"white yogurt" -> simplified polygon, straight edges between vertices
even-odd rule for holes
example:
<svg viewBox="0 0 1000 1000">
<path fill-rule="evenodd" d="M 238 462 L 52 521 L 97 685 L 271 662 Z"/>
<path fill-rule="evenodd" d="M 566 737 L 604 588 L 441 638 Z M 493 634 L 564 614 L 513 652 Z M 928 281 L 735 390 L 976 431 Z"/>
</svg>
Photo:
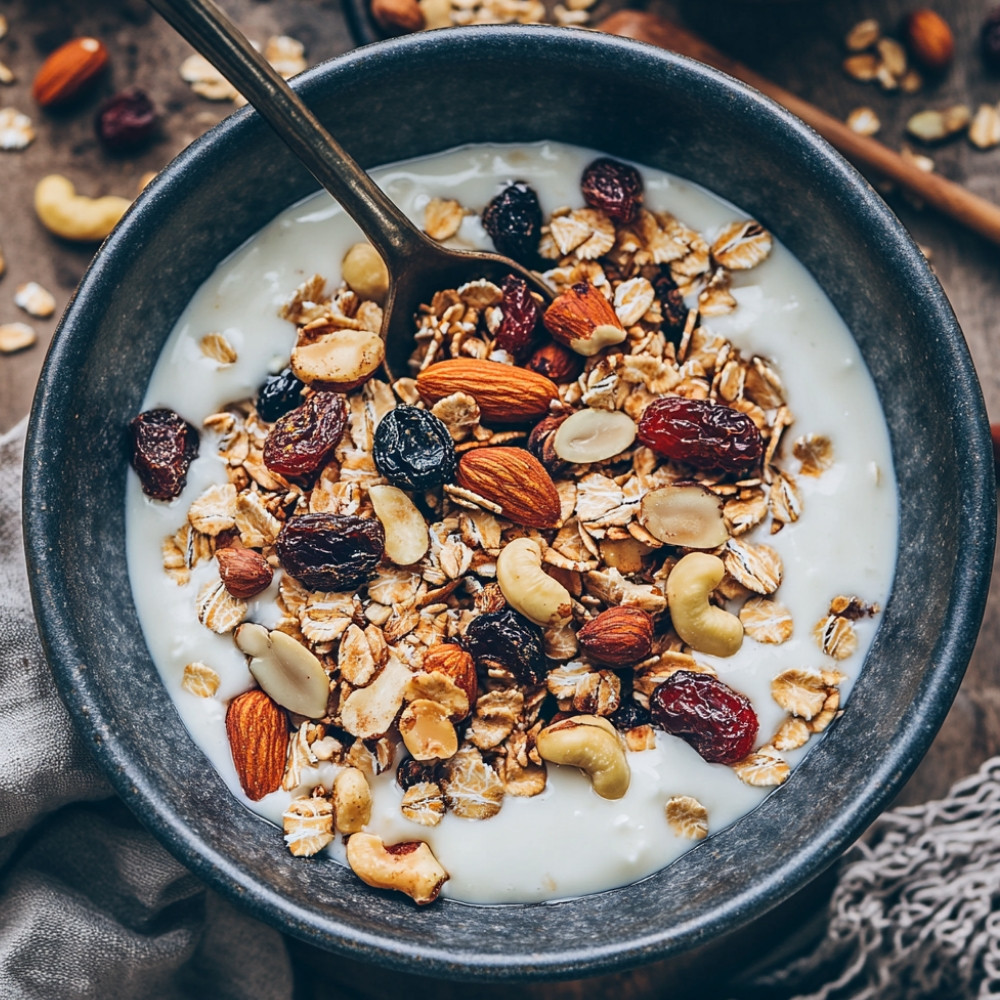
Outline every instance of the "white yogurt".
<svg viewBox="0 0 1000 1000">
<path fill-rule="evenodd" d="M 767 740 L 785 716 L 770 695 L 770 679 L 789 667 L 821 668 L 836 665 L 819 650 L 810 633 L 836 594 L 856 595 L 883 605 L 889 593 L 896 549 L 896 492 L 887 431 L 872 382 L 850 333 L 812 277 L 777 241 L 767 262 L 748 272 L 734 272 L 737 312 L 707 322 L 744 352 L 773 359 L 796 421 L 785 443 L 808 431 L 830 437 L 836 464 L 819 478 L 798 477 L 804 516 L 773 537 L 754 530 L 748 537 L 775 547 L 784 562 L 784 579 L 776 597 L 791 610 L 796 632 L 784 645 L 761 645 L 747 638 L 733 658 L 697 657 L 715 666 L 721 679 L 751 698 L 760 718 L 760 743 Z M 412 824 L 399 813 L 400 792 L 390 771 L 375 781 L 375 808 L 368 829 L 389 842 L 425 839 L 451 876 L 442 894 L 465 901 L 501 903 L 565 898 L 627 884 L 663 867 L 696 843 L 675 836 L 664 817 L 664 801 L 674 795 L 692 795 L 708 808 L 710 832 L 718 832 L 755 806 L 767 792 L 743 784 L 727 766 L 709 764 L 679 738 L 657 733 L 657 749 L 628 755 L 633 778 L 625 798 L 611 802 L 595 795 L 586 776 L 572 768 L 549 766 L 546 791 L 534 798 L 505 797 L 500 814 L 484 822 L 446 816 L 435 829 Z M 280 305 L 306 277 L 319 272 L 335 288 L 343 255 L 361 234 L 326 193 L 313 196 L 282 213 L 218 267 L 197 292 L 166 343 L 142 407 L 170 406 L 196 425 L 229 402 L 254 395 L 265 375 L 286 365 L 295 328 L 277 316 Z M 127 553 L 135 601 L 152 656 L 186 726 L 238 800 L 278 824 L 288 800 L 306 792 L 274 792 L 259 803 L 249 803 L 239 786 L 224 728 L 225 702 L 251 686 L 252 679 L 230 636 L 216 636 L 197 622 L 194 595 L 217 571 L 214 560 L 195 569 L 189 584 L 179 587 L 162 571 L 161 541 L 183 525 L 189 505 L 210 483 L 226 481 L 222 465 L 206 435 L 181 497 L 167 504 L 145 498 L 134 475 L 128 478 Z M 579 177 L 595 152 L 543 142 L 529 147 L 476 146 L 380 169 L 373 174 L 398 205 L 418 223 L 430 197 L 453 197 L 473 209 L 482 209 L 505 181 L 525 179 L 538 191 L 544 215 L 561 205 L 580 206 Z M 689 182 L 643 167 L 649 208 L 669 211 L 708 237 L 744 213 Z M 206 661 L 222 678 L 217 698 L 198 698 L 180 688 L 185 664 Z M 840 692 L 846 697 L 877 627 L 877 620 L 857 621 L 858 652 L 835 666 L 849 675 Z M 222 368 L 202 354 L 198 341 L 211 330 L 223 333 L 239 354 L 235 364 Z M 275 585 L 250 603 L 249 619 L 271 627 L 278 618 Z M 465 219 L 458 239 L 471 245 L 490 246 L 476 216 Z M 324 764 L 309 782 L 329 785 L 336 768 Z M 335 841 L 328 850 L 343 861 L 343 845 Z M 789 754 L 791 764 L 810 748 Z M 285 850 L 276 830 L 275 851 Z"/>
</svg>

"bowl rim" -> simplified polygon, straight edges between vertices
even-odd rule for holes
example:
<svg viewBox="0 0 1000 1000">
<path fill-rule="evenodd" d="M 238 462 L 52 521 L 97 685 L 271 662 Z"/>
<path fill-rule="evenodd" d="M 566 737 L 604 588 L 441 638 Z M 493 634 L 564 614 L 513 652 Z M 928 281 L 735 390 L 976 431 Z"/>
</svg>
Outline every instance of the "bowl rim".
<svg viewBox="0 0 1000 1000">
<path fill-rule="evenodd" d="M 927 671 L 904 740 L 891 747 L 872 769 L 863 794 L 857 793 L 833 824 L 825 841 L 800 849 L 768 879 L 727 900 L 704 917 L 666 921 L 661 931 L 613 948 L 589 942 L 579 948 L 511 956 L 420 948 L 353 926 L 318 926 L 314 912 L 250 877 L 229 858 L 208 848 L 165 803 L 158 801 L 144 772 L 135 766 L 123 739 L 95 712 L 94 681 L 86 669 L 59 597 L 59 564 L 48 557 L 45 542 L 59 513 L 46 504 L 45 449 L 66 419 L 53 388 L 62 370 L 83 347 L 89 291 L 114 277 L 119 261 L 141 237 L 148 220 L 162 210 L 160 195 L 189 183 L 189 176 L 217 145 L 239 137 L 258 116 L 250 107 L 237 111 L 180 153 L 140 197 L 99 250 L 68 305 L 46 357 L 30 417 L 25 453 L 23 516 L 29 580 L 43 648 L 71 716 L 113 786 L 134 813 L 192 872 L 259 918 L 305 940 L 356 959 L 379 962 L 402 971 L 459 978 L 524 979 L 571 977 L 610 971 L 672 955 L 742 926 L 781 902 L 838 858 L 897 792 L 930 745 L 958 689 L 979 630 L 992 566 L 996 502 L 985 408 L 967 347 L 945 294 L 910 235 L 864 178 L 807 125 L 747 85 L 690 59 L 639 42 L 579 29 L 506 25 L 445 29 L 381 41 L 320 64 L 295 79 L 293 86 L 306 98 L 381 57 L 389 66 L 428 50 L 480 44 L 482 38 L 549 45 L 555 32 L 580 46 L 597 45 L 634 59 L 638 53 L 725 92 L 773 119 L 787 140 L 828 166 L 831 184 L 866 210 L 870 225 L 939 324 L 950 379 L 972 417 L 956 427 L 961 478 L 968 488 L 961 512 L 971 541 L 938 644 L 938 660 L 951 668 Z"/>
</svg>

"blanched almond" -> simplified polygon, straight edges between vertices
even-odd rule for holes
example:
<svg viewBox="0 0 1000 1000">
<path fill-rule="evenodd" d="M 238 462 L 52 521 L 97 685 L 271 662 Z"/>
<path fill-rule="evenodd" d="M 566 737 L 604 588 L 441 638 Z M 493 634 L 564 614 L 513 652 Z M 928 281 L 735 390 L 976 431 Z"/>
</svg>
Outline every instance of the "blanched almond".
<svg viewBox="0 0 1000 1000">
<path fill-rule="evenodd" d="M 609 459 L 631 447 L 635 439 L 637 429 L 633 420 L 624 412 L 588 408 L 575 412 L 560 424 L 553 438 L 553 448 L 557 456 L 565 461 L 579 464 L 603 461 Z"/>
<path fill-rule="evenodd" d="M 716 548 L 726 542 L 728 534 L 723 513 L 724 505 L 722 500 L 704 486 L 693 484 L 666 486 L 648 492 L 641 501 L 639 520 L 641 525 L 655 538 L 665 543 L 689 548 L 706 549 Z"/>
<path fill-rule="evenodd" d="M 393 562 L 401 566 L 408 566 L 418 562 L 427 552 L 429 545 L 429 534 L 425 519 L 413 502 L 402 490 L 390 485 L 376 485 L 369 488 L 368 494 L 377 517 L 382 524 L 385 532 L 385 555 Z"/>
</svg>

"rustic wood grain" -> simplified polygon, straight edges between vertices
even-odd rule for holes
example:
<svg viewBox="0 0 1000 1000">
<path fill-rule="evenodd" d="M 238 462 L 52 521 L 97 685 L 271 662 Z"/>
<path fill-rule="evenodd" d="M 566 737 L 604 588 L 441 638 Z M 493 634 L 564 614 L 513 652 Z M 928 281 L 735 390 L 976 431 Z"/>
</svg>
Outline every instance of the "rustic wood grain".
<svg viewBox="0 0 1000 1000">
<path fill-rule="evenodd" d="M 132 194 L 143 172 L 157 169 L 228 110 L 193 96 L 176 71 L 189 49 L 137 0 L 6 0 L 1 9 L 10 22 L 10 34 L 0 41 L 0 57 L 19 77 L 13 86 L 0 87 L 0 106 L 12 105 L 32 115 L 39 139 L 23 153 L 0 152 L 0 240 L 9 268 L 0 281 L 0 322 L 26 319 L 12 302 L 16 285 L 36 280 L 53 292 L 63 310 L 93 251 L 57 242 L 40 228 L 29 205 L 36 178 L 52 171 L 65 172 L 86 194 Z M 859 104 L 873 106 L 884 124 L 878 139 L 896 149 L 902 144 L 905 120 L 917 110 L 961 101 L 971 105 L 1000 99 L 1000 79 L 986 74 L 977 55 L 976 40 L 983 5 L 962 0 L 940 0 L 933 6 L 949 20 L 956 34 L 956 63 L 944 78 L 917 95 L 885 94 L 873 85 L 854 82 L 841 73 L 842 37 L 857 20 L 872 15 L 889 27 L 917 4 L 894 0 L 790 0 L 784 3 L 692 0 L 650 0 L 649 9 L 688 24 L 725 53 L 841 119 Z M 1000 341 L 993 329 L 1000 299 L 1000 250 L 954 223 L 889 194 L 890 203 L 931 257 L 965 332 L 980 375 L 989 412 L 1000 415 Z M 828 880 L 810 888 L 722 951 L 676 963 L 665 963 L 598 979 L 515 988 L 528 998 L 639 998 L 723 995 L 724 981 L 774 949 L 772 930 L 779 918 L 804 930 L 787 944 L 793 949 L 823 927 L 811 919 L 830 888 Z M 961 693 L 929 753 L 898 799 L 910 805 L 943 794 L 951 783 L 1000 750 L 1000 664 L 993 653 L 1000 638 L 1000 595 L 994 582 L 984 627 Z M 300 997 L 383 998 L 405 993 L 416 998 L 503 997 L 514 993 L 512 986 L 458 985 L 406 976 L 342 961 L 292 941 Z M 82 32 L 100 36 L 111 49 L 112 74 L 82 107 L 58 116 L 40 113 L 29 97 L 30 80 L 46 52 Z M 305 42 L 310 63 L 332 56 L 351 46 L 337 0 L 224 0 L 225 7 L 256 40 L 283 31 Z M 136 158 L 112 159 L 102 152 L 91 130 L 94 110 L 101 97 L 132 83 L 144 87 L 165 111 L 160 139 Z M 39 332 L 40 344 L 15 356 L 0 356 L 0 432 L 14 425 L 28 410 L 34 383 L 57 320 L 31 321 Z M 1000 205 L 1000 148 L 983 153 L 961 138 L 932 152 L 941 174 Z"/>
</svg>

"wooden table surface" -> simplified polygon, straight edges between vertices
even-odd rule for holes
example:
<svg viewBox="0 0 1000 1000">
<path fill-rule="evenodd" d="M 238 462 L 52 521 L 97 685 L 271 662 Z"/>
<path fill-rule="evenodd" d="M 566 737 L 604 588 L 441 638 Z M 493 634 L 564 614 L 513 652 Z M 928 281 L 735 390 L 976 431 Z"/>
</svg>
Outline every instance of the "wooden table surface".
<svg viewBox="0 0 1000 1000">
<path fill-rule="evenodd" d="M 9 33 L 0 42 L 0 59 L 18 75 L 14 84 L 0 87 L 0 107 L 13 106 L 31 115 L 38 138 L 26 151 L 0 153 L 0 242 L 8 269 L 0 281 L 0 322 L 29 321 L 39 333 L 38 344 L 22 353 L 0 357 L 0 432 L 27 414 L 34 385 L 58 318 L 87 265 L 94 248 L 64 244 L 45 233 L 31 210 L 33 185 L 44 173 L 65 172 L 83 193 L 134 195 L 141 175 L 159 168 L 230 109 L 198 98 L 179 77 L 178 68 L 190 49 L 137 0 L 3 0 L 0 11 L 9 21 Z M 976 0 L 938 0 L 932 5 L 950 22 L 956 37 L 956 61 L 944 79 L 916 94 L 887 93 L 847 78 L 840 69 L 845 31 L 863 17 L 873 16 L 890 28 L 915 4 L 896 0 L 796 0 L 768 2 L 650 0 L 650 8 L 694 27 L 727 53 L 841 118 L 859 104 L 873 107 L 884 124 L 878 138 L 897 149 L 903 143 L 907 116 L 925 107 L 1000 101 L 1000 78 L 985 72 L 977 51 L 978 26 L 986 5 Z M 934 267 L 956 311 L 978 369 L 989 412 L 1000 419 L 1000 340 L 993 334 L 1000 303 L 1000 249 L 891 193 L 887 199 L 919 243 L 931 252 Z M 994 585 L 980 639 L 958 698 L 928 755 L 900 796 L 902 804 L 918 803 L 937 796 L 1000 749 L 1000 664 L 993 652 L 1000 637 L 1000 602 Z M 337 0 L 225 0 L 224 5 L 250 36 L 262 42 L 271 34 L 286 33 L 305 42 L 310 65 L 348 50 L 352 44 Z M 111 74 L 93 98 L 66 115 L 41 113 L 29 96 L 30 81 L 46 52 L 80 33 L 100 36 L 111 52 Z M 698 970 L 686 975 L 667 963 L 594 980 L 518 988 L 526 997 L 654 997 L 669 986 L 673 995 L 712 996 L 722 980 L 765 946 L 751 932 L 746 950 L 722 963 L 723 973 Z M 402 989 L 438 1000 L 467 993 L 470 988 L 400 976 L 343 962 L 292 942 L 301 996 L 386 997 Z M 111 158 L 94 138 L 92 118 L 100 97 L 133 84 L 145 89 L 164 112 L 158 139 L 135 158 Z M 1000 203 L 1000 148 L 980 152 L 962 138 L 931 151 L 940 173 Z M 56 318 L 29 320 L 13 303 L 17 285 L 37 280 L 57 297 Z M 824 887 L 814 888 L 789 905 L 805 918 L 823 897 Z M 506 996 L 511 988 L 479 986 L 473 988 L 477 996 Z"/>
</svg>

